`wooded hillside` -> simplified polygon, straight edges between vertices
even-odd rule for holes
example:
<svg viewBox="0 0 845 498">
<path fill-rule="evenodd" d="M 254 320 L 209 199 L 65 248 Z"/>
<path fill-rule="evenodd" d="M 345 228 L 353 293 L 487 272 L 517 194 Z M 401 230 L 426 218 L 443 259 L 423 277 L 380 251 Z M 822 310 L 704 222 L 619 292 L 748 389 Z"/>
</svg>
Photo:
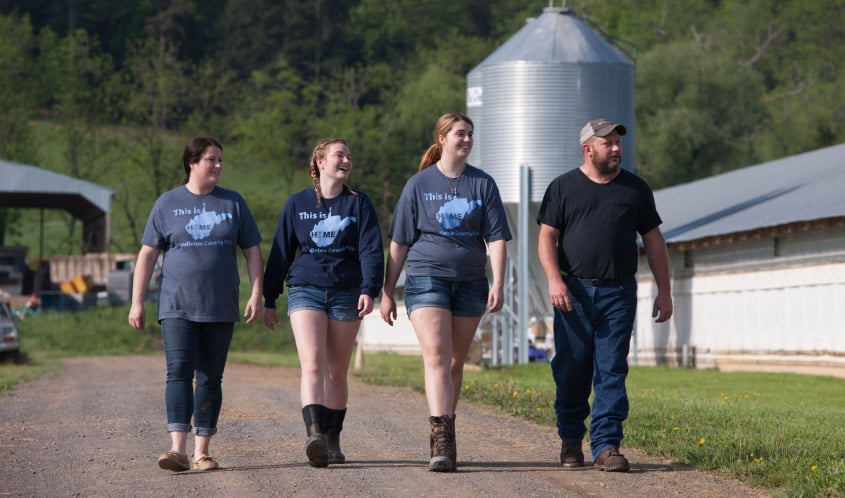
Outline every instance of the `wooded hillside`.
<svg viewBox="0 0 845 498">
<path fill-rule="evenodd" d="M 113 251 L 135 252 L 153 199 L 181 180 L 181 149 L 188 136 L 207 134 L 222 140 L 226 167 L 222 185 L 242 191 L 258 218 L 265 240 L 270 238 L 286 195 L 309 185 L 306 166 L 315 142 L 329 135 L 348 139 L 355 164 L 353 184 L 377 201 L 383 226 L 387 224 L 398 193 L 429 143 L 434 120 L 444 112 L 465 109 L 466 73 L 550 4 L 543 0 L 306 0 L 0 0 L 0 158 L 39 166 L 118 190 L 112 209 Z M 570 0 L 565 5 L 635 54 L 637 135 L 636 167 L 655 189 L 845 141 L 845 0 Z M 33 214 L 20 210 L 0 210 L 0 245 L 31 245 Z M 51 213 L 47 253 L 79 253 L 78 228 L 65 213 Z"/>
</svg>

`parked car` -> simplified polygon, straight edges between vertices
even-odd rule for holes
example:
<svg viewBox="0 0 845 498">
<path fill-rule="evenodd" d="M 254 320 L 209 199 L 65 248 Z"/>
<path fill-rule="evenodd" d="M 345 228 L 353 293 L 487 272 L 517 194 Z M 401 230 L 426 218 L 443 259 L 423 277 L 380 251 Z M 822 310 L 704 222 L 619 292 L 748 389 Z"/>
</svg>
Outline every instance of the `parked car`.
<svg viewBox="0 0 845 498">
<path fill-rule="evenodd" d="M 20 358 L 20 350 L 19 335 L 15 316 L 8 302 L 0 301 L 0 359 L 4 360 L 9 358 L 16 361 Z"/>
</svg>

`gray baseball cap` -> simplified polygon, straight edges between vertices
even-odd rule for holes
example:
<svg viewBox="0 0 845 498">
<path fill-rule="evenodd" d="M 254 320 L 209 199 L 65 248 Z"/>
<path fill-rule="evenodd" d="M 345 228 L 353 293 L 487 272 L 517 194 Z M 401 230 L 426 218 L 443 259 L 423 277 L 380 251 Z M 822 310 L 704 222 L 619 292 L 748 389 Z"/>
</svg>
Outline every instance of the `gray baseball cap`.
<svg viewBox="0 0 845 498">
<path fill-rule="evenodd" d="M 590 121 L 583 127 L 580 133 L 580 144 L 583 145 L 586 141 L 595 136 L 604 137 L 608 135 L 615 130 L 621 135 L 626 135 L 626 129 L 623 125 L 610 122 L 609 120 L 603 118 L 599 118 Z"/>
</svg>

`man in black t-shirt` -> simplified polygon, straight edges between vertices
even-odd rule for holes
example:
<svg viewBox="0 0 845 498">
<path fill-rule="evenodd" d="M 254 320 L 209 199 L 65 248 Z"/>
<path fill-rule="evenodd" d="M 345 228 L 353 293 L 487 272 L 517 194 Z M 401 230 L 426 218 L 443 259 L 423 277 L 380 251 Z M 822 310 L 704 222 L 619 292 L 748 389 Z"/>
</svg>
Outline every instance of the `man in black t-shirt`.
<svg viewBox="0 0 845 498">
<path fill-rule="evenodd" d="M 626 134 L 625 126 L 596 118 L 585 125 L 579 137 L 585 162 L 579 167 L 559 176 L 547 188 L 537 218 L 539 226 L 538 255 L 549 283 L 549 294 L 554 310 L 555 355 L 551 364 L 557 392 L 555 405 L 558 433 L 562 441 L 560 458 L 564 469 L 584 467 L 582 442 L 586 432 L 584 421 L 591 414 L 590 443 L 594 466 L 605 471 L 629 471 L 629 461 L 618 451 L 623 437 L 622 425 L 629 408 L 625 384 L 628 368 L 627 359 L 637 304 L 637 285 L 635 277 L 638 259 L 637 232 L 641 235 L 649 264 L 659 290 L 651 313 L 658 323 L 670 319 L 673 311 L 666 244 L 659 227 L 662 221 L 656 210 L 652 190 L 640 177 L 621 168 L 621 136 Z M 589 403 L 591 388 L 594 392 L 592 412 Z"/>
</svg>

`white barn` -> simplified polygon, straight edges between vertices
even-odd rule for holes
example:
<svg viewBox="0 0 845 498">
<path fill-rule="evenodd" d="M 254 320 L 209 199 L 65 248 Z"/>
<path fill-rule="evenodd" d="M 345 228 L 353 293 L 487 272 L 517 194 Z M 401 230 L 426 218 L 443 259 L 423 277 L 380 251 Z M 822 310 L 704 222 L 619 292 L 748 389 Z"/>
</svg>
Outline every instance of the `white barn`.
<svg viewBox="0 0 845 498">
<path fill-rule="evenodd" d="M 662 229 L 669 249 L 675 314 L 668 324 L 655 324 L 650 316 L 656 289 L 644 255 L 639 262 L 639 308 L 630 360 L 635 364 L 647 365 L 664 364 L 726 369 L 749 369 L 845 375 L 845 143 L 733 171 L 655 192 L 655 200 L 663 221 Z"/>
</svg>

